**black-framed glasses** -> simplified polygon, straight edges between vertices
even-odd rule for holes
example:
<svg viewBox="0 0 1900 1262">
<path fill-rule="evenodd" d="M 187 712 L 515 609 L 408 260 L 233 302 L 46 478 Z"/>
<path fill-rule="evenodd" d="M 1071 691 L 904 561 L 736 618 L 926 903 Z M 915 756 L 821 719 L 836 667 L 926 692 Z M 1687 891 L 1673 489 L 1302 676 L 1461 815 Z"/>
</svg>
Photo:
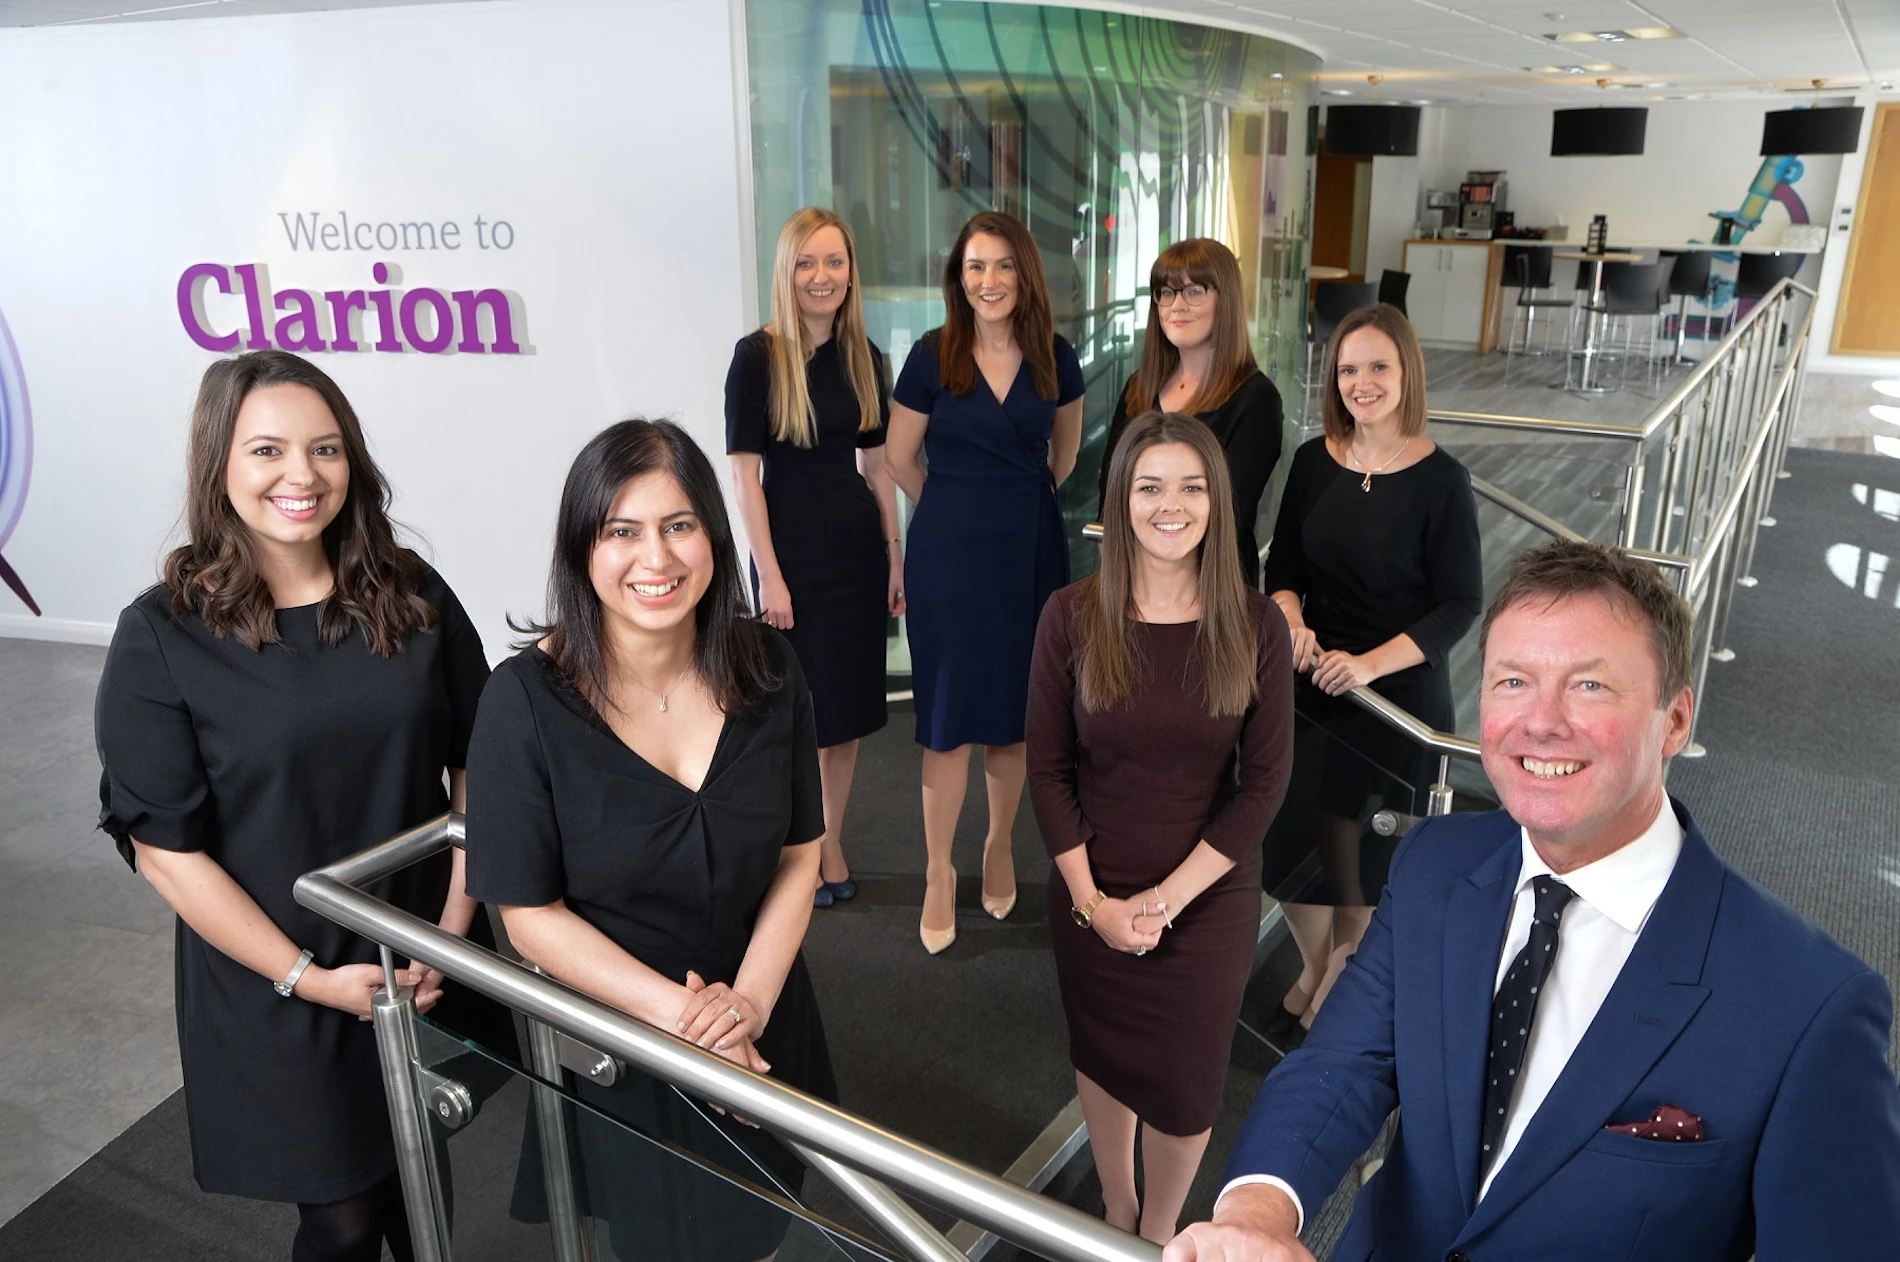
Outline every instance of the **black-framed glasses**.
<svg viewBox="0 0 1900 1262">
<path fill-rule="evenodd" d="M 1210 294 L 1214 292 L 1213 287 L 1199 284 L 1192 284 L 1183 288 L 1161 287 L 1153 291 L 1153 300 L 1158 307 L 1168 307 L 1178 298 L 1183 301 L 1191 308 L 1198 307 L 1204 304 Z"/>
</svg>

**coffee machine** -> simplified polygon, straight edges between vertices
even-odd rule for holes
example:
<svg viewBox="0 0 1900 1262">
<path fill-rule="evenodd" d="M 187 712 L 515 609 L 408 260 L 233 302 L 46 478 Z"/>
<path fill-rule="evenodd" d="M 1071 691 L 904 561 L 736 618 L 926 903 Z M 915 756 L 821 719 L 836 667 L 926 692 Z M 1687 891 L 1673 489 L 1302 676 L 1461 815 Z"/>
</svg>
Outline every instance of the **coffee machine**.
<svg viewBox="0 0 1900 1262">
<path fill-rule="evenodd" d="M 1488 238 L 1497 229 L 1497 213 L 1505 209 L 1506 185 L 1501 171 L 1470 171 L 1459 189 L 1458 227 L 1462 236 Z"/>
</svg>

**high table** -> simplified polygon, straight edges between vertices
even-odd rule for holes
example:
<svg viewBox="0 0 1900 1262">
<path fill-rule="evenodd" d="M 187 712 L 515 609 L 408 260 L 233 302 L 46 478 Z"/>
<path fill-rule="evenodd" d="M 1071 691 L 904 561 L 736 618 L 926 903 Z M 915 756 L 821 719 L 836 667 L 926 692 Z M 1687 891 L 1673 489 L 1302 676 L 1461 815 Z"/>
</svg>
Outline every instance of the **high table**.
<svg viewBox="0 0 1900 1262">
<path fill-rule="evenodd" d="M 1603 266 L 1607 262 L 1640 263 L 1644 255 L 1632 252 L 1612 251 L 1593 253 L 1582 250 L 1554 252 L 1555 259 L 1594 263 L 1586 317 L 1584 342 L 1581 347 L 1572 347 L 1567 355 L 1565 380 L 1559 388 L 1582 393 L 1604 393 L 1610 388 L 1594 381 L 1597 361 L 1603 354 L 1598 338 L 1601 317 Z M 1571 361 L 1581 357 L 1582 365 L 1576 386 L 1571 386 Z"/>
<path fill-rule="evenodd" d="M 1344 280 L 1351 274 L 1347 268 L 1328 265 L 1314 265 L 1309 267 L 1309 281 L 1327 282 Z"/>
</svg>

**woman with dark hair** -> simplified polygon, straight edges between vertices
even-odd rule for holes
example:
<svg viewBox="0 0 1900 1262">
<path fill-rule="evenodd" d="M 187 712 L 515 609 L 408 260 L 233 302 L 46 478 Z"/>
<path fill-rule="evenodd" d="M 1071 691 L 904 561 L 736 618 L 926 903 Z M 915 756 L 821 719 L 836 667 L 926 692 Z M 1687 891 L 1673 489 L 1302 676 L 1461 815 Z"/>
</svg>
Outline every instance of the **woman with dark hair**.
<svg viewBox="0 0 1900 1262">
<path fill-rule="evenodd" d="M 966 223 L 949 254 L 943 278 L 945 322 L 915 345 L 893 392 L 888 459 L 892 475 L 917 506 L 910 528 L 906 575 L 917 741 L 924 747 L 922 789 L 928 877 L 919 935 L 930 954 L 943 952 L 955 938 L 956 877 L 952 842 L 966 792 L 971 748 L 983 745 L 989 814 L 983 861 L 982 906 L 997 920 L 1008 916 L 1017 898 L 1010 837 L 1024 782 L 1024 714 L 1037 618 L 1050 594 L 1068 582 L 1069 566 L 1055 489 L 1073 469 L 1079 445 L 1085 385 L 1074 349 L 1055 333 L 1038 247 L 1022 224 L 1007 214 L 983 211 Z"/>
<path fill-rule="evenodd" d="M 1422 351 L 1407 318 L 1383 303 L 1359 309 L 1340 322 L 1325 353 L 1324 434 L 1302 445 L 1293 457 L 1265 570 L 1265 587 L 1288 621 L 1297 682 L 1294 786 L 1267 840 L 1266 888 L 1280 900 L 1305 967 L 1283 1003 L 1287 1017 L 1308 1026 L 1363 935 L 1384 886 L 1391 843 L 1372 835 L 1368 822 L 1380 809 L 1423 810 L 1417 794 L 1433 781 L 1434 758 L 1345 695 L 1364 684 L 1440 731 L 1455 726 L 1446 657 L 1480 612 L 1484 591 L 1475 501 L 1467 470 L 1427 437 L 1426 377 Z"/>
<path fill-rule="evenodd" d="M 1258 367 L 1248 339 L 1240 266 L 1228 247 L 1210 238 L 1191 238 L 1173 244 L 1158 256 L 1150 272 L 1151 304 L 1140 363 L 1117 400 L 1102 457 L 1098 494 L 1098 521 L 1107 510 L 1107 488 L 1113 455 L 1130 418 L 1152 410 L 1192 414 L 1206 424 L 1218 438 L 1232 480 L 1237 546 L 1247 586 L 1258 587 L 1260 553 L 1255 530 L 1260 504 L 1281 454 L 1284 410 L 1276 386 Z"/>
<path fill-rule="evenodd" d="M 533 638 L 498 670 L 484 695 L 471 744 L 467 840 L 469 892 L 498 906 L 514 946 L 551 975 L 636 1017 L 811 1093 L 835 1100 L 835 1084 L 810 981 L 799 951 L 812 911 L 824 823 L 811 697 L 785 638 L 750 617 L 732 533 L 713 468 L 689 435 L 668 421 L 627 420 L 602 431 L 577 455 L 561 497 L 545 622 L 522 628 Z M 581 1127 L 591 1212 L 609 1224 L 615 1254 L 675 1259 L 760 1259 L 774 1251 L 789 1219 L 780 1211 L 615 1128 Z M 579 1082 L 580 1092 L 603 1111 L 754 1182 L 795 1194 L 804 1166 L 776 1138 L 700 1108 L 660 1081 L 634 1071 L 610 1089 Z"/>
<path fill-rule="evenodd" d="M 725 387 L 727 442 L 738 509 L 751 545 L 755 597 L 760 618 L 783 633 L 796 652 L 812 693 L 825 805 L 825 829 L 815 906 L 827 907 L 856 895 L 840 839 L 861 739 L 886 725 L 886 618 L 905 613 L 894 489 L 884 463 L 887 403 L 883 354 L 865 335 L 853 242 L 846 223 L 829 210 L 809 206 L 793 214 L 781 231 L 775 257 L 770 320 L 737 344 Z"/>
<path fill-rule="evenodd" d="M 412 1254 L 368 1005 L 383 981 L 374 946 L 293 901 L 295 879 L 461 805 L 463 759 L 488 666 L 477 634 L 454 595 L 427 563 L 397 544 L 387 512 L 390 494 L 349 404 L 330 377 L 293 354 L 264 350 L 215 363 L 205 372 L 191 419 L 185 543 L 166 558 L 162 580 L 121 614 L 99 687 L 95 723 L 102 765 L 102 827 L 177 913 L 176 1008 L 195 1175 L 203 1190 L 298 1203 L 301 1217 L 291 1256 L 310 1262 Z M 373 890 L 377 897 L 464 934 L 475 917 L 456 854 L 408 868 Z M 443 993 L 439 972 L 409 968 L 400 974 L 426 1012 Z"/>
<path fill-rule="evenodd" d="M 1131 422 L 1111 464 L 1100 571 L 1054 595 L 1042 616 L 1036 646 L 1028 724 L 1028 764 L 1037 819 L 1062 880 L 1049 882 L 1049 921 L 1077 1085 L 1110 1223 L 1161 1244 L 1170 1240 L 1220 1109 L 1227 1062 L 1259 931 L 1259 840 L 1286 790 L 1291 758 L 1291 654 L 1284 621 L 1272 603 L 1243 583 L 1233 543 L 1232 489 L 1214 433 L 1191 416 L 1150 412 Z M 1137 1200 L 1134 1156 L 1137 1127 L 1141 1130 L 1145 1197 Z"/>
</svg>

